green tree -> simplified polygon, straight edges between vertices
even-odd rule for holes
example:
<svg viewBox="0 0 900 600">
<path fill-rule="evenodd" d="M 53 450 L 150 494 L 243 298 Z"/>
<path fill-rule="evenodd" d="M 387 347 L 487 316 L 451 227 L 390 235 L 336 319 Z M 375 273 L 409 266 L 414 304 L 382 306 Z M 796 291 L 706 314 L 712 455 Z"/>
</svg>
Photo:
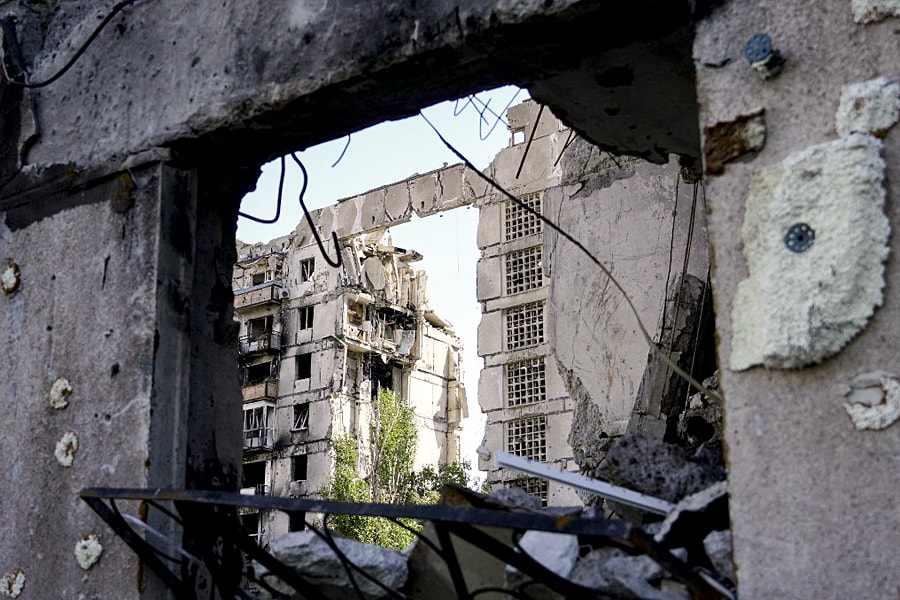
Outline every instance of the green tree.
<svg viewBox="0 0 900 600">
<path fill-rule="evenodd" d="M 369 469 L 362 477 L 358 472 L 359 448 L 357 440 L 351 435 L 338 436 L 331 441 L 335 456 L 335 468 L 331 479 L 319 493 L 324 497 L 340 501 L 357 502 L 377 502 L 397 504 L 428 504 L 437 502 L 440 488 L 444 483 L 467 484 L 466 465 L 455 463 L 434 467 L 429 465 L 417 472 L 413 470 L 417 440 L 414 411 L 391 391 L 382 389 L 373 403 L 370 425 Z M 397 549 L 406 548 L 416 536 L 402 526 L 387 519 L 335 514 L 330 520 L 331 526 L 340 534 L 355 540 Z M 414 520 L 400 519 L 403 524 L 415 530 L 421 528 Z"/>
</svg>

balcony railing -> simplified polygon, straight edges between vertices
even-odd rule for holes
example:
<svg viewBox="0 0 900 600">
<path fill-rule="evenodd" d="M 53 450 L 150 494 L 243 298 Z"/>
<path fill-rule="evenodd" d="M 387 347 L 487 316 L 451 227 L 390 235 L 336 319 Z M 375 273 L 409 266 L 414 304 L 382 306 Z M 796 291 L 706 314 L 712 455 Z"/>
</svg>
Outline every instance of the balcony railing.
<svg viewBox="0 0 900 600">
<path fill-rule="evenodd" d="M 271 450 L 274 445 L 274 428 L 268 427 L 262 428 L 245 429 L 243 445 L 244 450 Z"/>
<path fill-rule="evenodd" d="M 239 341 L 239 354 L 243 356 L 256 353 L 275 352 L 280 349 L 280 333 L 276 332 L 269 331 L 241 337 Z"/>
<path fill-rule="evenodd" d="M 277 304 L 281 302 L 283 297 L 283 288 L 280 282 L 276 281 L 272 281 L 262 284 L 235 291 L 234 304 L 235 309 L 242 309 L 265 304 Z"/>
<path fill-rule="evenodd" d="M 269 400 L 276 401 L 278 394 L 278 384 L 277 380 L 267 380 L 262 382 L 254 384 L 250 384 L 242 386 L 242 390 L 243 402 L 248 402 L 260 400 Z"/>
<path fill-rule="evenodd" d="M 250 486 L 240 488 L 240 495 L 268 495 L 269 491 L 269 486 L 266 484 L 258 484 Z"/>
</svg>

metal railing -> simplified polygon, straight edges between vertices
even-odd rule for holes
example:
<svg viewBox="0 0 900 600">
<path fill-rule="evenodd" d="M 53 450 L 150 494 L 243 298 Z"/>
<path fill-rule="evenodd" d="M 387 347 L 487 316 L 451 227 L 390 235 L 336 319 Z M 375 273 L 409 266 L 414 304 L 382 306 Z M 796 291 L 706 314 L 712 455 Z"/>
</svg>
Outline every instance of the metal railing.
<svg viewBox="0 0 900 600">
<path fill-rule="evenodd" d="M 244 429 L 243 450 L 254 450 L 271 449 L 274 445 L 274 427 L 259 427 L 259 428 Z"/>
<path fill-rule="evenodd" d="M 252 334 L 239 338 L 239 354 L 244 355 L 261 352 L 267 352 L 278 351 L 280 348 L 280 332 L 267 331 L 262 333 Z"/>
</svg>

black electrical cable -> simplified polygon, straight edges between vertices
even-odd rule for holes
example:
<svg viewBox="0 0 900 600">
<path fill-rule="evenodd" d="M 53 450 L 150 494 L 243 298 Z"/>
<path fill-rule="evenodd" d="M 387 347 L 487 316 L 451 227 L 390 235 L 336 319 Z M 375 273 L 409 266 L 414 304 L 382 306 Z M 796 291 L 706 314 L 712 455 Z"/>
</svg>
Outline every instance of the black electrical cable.
<svg viewBox="0 0 900 600">
<path fill-rule="evenodd" d="M 122 0 L 116 4 L 82 45 L 62 68 L 49 78 L 44 81 L 36 83 L 28 83 L 16 81 L 12 79 L 7 79 L 8 84 L 20 87 L 32 89 L 44 87 L 53 83 L 63 76 L 77 61 L 94 41 L 107 24 L 118 14 L 130 5 L 140 0 Z"/>
</svg>

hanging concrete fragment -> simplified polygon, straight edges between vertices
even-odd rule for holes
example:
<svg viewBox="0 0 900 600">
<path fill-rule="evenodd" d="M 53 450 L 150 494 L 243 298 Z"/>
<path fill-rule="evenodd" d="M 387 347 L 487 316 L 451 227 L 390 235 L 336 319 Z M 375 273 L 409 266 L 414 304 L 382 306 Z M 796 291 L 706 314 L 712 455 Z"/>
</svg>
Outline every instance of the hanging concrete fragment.
<svg viewBox="0 0 900 600">
<path fill-rule="evenodd" d="M 730 361 L 732 369 L 740 371 L 760 364 L 772 368 L 797 368 L 818 363 L 838 352 L 863 329 L 882 300 L 884 281 L 883 263 L 888 255 L 889 222 L 883 211 L 885 192 L 883 185 L 885 164 L 881 156 L 882 141 L 868 134 L 852 133 L 842 138 L 802 150 L 787 157 L 782 163 L 759 170 L 751 182 L 741 236 L 750 276 L 739 284 L 732 311 L 734 336 Z"/>
</svg>

